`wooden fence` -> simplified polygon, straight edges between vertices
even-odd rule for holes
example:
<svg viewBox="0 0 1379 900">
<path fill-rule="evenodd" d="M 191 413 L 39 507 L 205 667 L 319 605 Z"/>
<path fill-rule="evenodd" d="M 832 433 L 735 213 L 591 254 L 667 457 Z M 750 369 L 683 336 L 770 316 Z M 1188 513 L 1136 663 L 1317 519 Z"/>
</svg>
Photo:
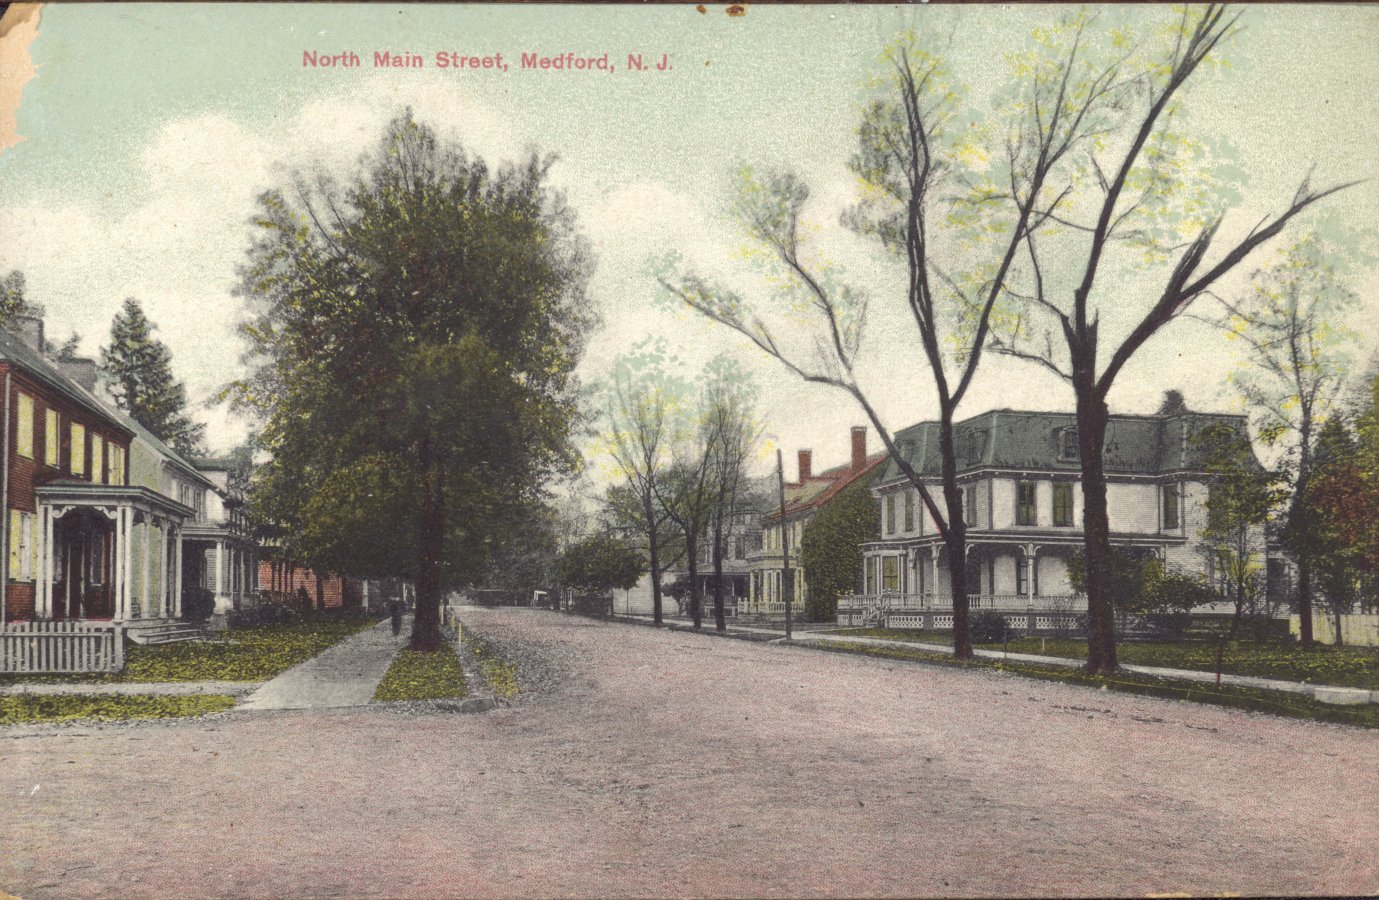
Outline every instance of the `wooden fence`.
<svg viewBox="0 0 1379 900">
<path fill-rule="evenodd" d="M 34 621 L 6 624 L 0 631 L 0 673 L 27 673 L 38 674 L 55 673 L 120 672 L 124 665 L 124 629 L 112 623 L 81 621 Z"/>
</svg>

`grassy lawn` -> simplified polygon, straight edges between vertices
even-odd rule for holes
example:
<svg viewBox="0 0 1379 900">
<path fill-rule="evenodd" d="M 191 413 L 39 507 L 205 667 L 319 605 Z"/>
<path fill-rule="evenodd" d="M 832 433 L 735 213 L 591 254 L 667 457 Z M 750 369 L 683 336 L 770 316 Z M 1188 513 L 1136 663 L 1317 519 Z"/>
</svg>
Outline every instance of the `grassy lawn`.
<svg viewBox="0 0 1379 900">
<path fill-rule="evenodd" d="M 867 637 L 908 642 L 937 644 L 951 646 L 953 642 L 952 631 L 932 631 L 861 627 L 844 627 L 825 630 L 817 633 Z"/>
<path fill-rule="evenodd" d="M 54 683 L 79 682 L 182 682 L 215 680 L 253 682 L 267 680 L 319 653 L 339 641 L 376 624 L 374 620 L 319 619 L 310 621 L 261 626 L 229 631 L 220 640 L 128 647 L 125 670 L 117 675 L 0 675 L 0 683 L 31 682 Z"/>
<path fill-rule="evenodd" d="M 1374 728 L 1379 728 L 1379 705 L 1336 706 L 1319 702 L 1308 696 L 1239 686 L 1195 683 L 1127 673 L 1107 677 L 1090 675 L 1074 670 L 988 659 L 957 661 L 949 655 L 902 647 L 853 644 L 839 641 L 814 641 L 800 647 L 821 647 L 830 650 L 868 656 L 961 668 L 991 669 L 1038 679 L 1086 686 L 1167 699 L 1191 701 L 1269 713 L 1282 716 Z"/>
<path fill-rule="evenodd" d="M 479 665 L 480 673 L 496 695 L 508 699 L 515 697 L 521 691 L 517 679 L 517 667 L 499 658 L 489 644 L 468 630 L 463 630 L 462 639 L 473 654 Z"/>
<path fill-rule="evenodd" d="M 235 698 L 228 695 L 205 694 L 164 696 L 148 695 L 42 695 L 24 694 L 0 696 L 0 725 L 79 720 L 117 720 L 198 716 L 228 710 L 235 705 Z"/>
<path fill-rule="evenodd" d="M 1240 641 L 1235 647 L 1226 647 L 1222 668 L 1225 673 L 1338 686 L 1379 689 L 1379 649 L 1321 646 L 1306 652 L 1297 645 Z M 1126 642 L 1118 645 L 1118 657 L 1121 663 L 1215 672 L 1217 647 L 1214 643 L 1192 642 Z M 1085 640 L 1026 637 L 1009 641 L 1009 651 L 1079 659 L 1086 659 L 1087 647 Z M 867 636 L 901 641 L 952 644 L 951 634 L 876 628 L 834 629 L 828 633 Z M 1003 648 L 1003 644 L 983 644 L 986 649 Z"/>
<path fill-rule="evenodd" d="M 463 698 L 468 695 L 464 673 L 453 647 L 447 644 L 440 651 L 433 653 L 422 653 L 404 649 L 398 653 L 378 687 L 373 698 L 374 702 Z"/>
</svg>

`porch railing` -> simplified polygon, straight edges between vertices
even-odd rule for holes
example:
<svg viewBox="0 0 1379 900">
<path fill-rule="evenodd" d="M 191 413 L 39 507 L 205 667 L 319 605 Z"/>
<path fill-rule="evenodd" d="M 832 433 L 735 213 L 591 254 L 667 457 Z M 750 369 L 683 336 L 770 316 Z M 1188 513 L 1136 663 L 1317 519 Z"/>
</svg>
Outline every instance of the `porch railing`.
<svg viewBox="0 0 1379 900">
<path fill-rule="evenodd" d="M 940 629 L 953 627 L 952 599 L 949 595 L 882 593 L 869 595 L 852 595 L 838 598 L 837 621 L 840 626 Z M 1052 595 L 976 594 L 968 597 L 971 612 L 994 611 L 1004 615 L 1010 627 L 1031 631 L 1059 631 L 1074 626 L 1087 613 L 1086 597 L 1079 595 Z"/>
<path fill-rule="evenodd" d="M 968 598 L 970 611 L 989 610 L 1023 612 L 1085 613 L 1087 608 L 1086 598 L 1082 595 L 1037 595 L 1031 596 L 1015 594 L 969 594 Z M 879 610 L 887 611 L 906 610 L 952 612 L 951 596 L 946 594 L 907 594 L 884 592 L 880 594 L 857 594 L 840 597 L 837 604 L 840 609 Z"/>
<path fill-rule="evenodd" d="M 33 621 L 7 624 L 0 631 L 0 672 L 7 673 L 43 674 L 54 673 L 120 672 L 124 665 L 124 628 L 112 623 L 83 621 Z"/>
</svg>

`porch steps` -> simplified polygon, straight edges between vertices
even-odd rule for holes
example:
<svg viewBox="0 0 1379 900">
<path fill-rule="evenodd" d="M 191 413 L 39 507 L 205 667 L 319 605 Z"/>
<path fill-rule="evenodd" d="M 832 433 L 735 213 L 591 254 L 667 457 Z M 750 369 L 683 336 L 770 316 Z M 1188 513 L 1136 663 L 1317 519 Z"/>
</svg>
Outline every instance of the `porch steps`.
<svg viewBox="0 0 1379 900">
<path fill-rule="evenodd" d="M 134 643 L 144 645 L 158 645 L 189 641 L 203 641 L 208 639 L 203 629 L 190 623 L 179 621 L 159 621 L 142 624 L 131 624 L 126 627 L 126 636 Z"/>
</svg>

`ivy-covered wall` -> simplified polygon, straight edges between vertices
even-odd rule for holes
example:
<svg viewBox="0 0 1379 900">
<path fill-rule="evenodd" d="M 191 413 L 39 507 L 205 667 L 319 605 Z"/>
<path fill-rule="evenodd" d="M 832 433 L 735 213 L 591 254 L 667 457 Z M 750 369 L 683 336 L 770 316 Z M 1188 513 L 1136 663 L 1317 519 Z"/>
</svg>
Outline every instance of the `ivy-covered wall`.
<svg viewBox="0 0 1379 900">
<path fill-rule="evenodd" d="M 806 616 L 813 621 L 825 621 L 835 618 L 838 597 L 860 589 L 862 570 L 862 543 L 880 539 L 880 503 L 870 492 L 871 478 L 862 478 L 833 498 L 806 524 L 801 545 L 801 562 L 809 588 L 805 603 Z"/>
</svg>

